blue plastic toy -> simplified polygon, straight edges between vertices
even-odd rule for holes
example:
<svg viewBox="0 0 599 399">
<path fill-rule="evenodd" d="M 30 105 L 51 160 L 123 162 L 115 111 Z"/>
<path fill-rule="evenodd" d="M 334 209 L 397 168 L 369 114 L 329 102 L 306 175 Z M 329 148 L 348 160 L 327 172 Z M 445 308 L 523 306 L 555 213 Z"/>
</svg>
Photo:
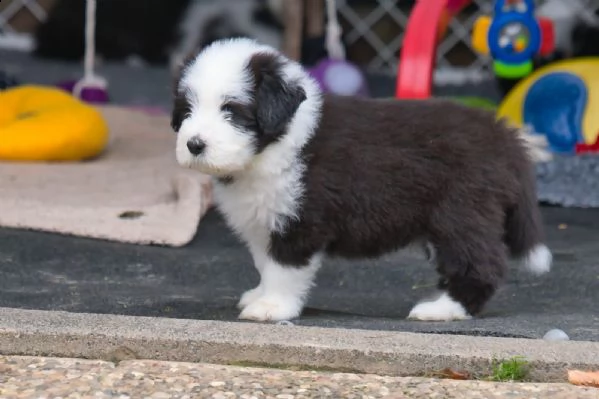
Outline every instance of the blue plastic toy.
<svg viewBox="0 0 599 399">
<path fill-rule="evenodd" d="M 533 58 L 538 55 L 550 55 L 554 49 L 554 41 L 553 26 L 550 20 L 535 18 L 534 11 L 534 2 L 530 0 L 496 0 L 493 17 L 481 17 L 476 21 L 472 35 L 473 48 L 484 54 L 490 54 L 493 59 L 493 64 L 496 75 L 503 78 L 518 79 L 529 75 L 533 70 Z"/>
</svg>

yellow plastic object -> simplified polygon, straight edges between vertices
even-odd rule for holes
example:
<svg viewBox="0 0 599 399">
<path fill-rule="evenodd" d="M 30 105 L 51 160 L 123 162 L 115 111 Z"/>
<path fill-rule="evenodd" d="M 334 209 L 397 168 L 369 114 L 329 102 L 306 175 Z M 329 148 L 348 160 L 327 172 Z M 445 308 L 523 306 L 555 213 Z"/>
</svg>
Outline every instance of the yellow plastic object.
<svg viewBox="0 0 599 399">
<path fill-rule="evenodd" d="M 488 55 L 489 53 L 488 38 L 488 34 L 491 23 L 491 18 L 487 16 L 481 16 L 476 20 L 471 35 L 473 49 L 481 54 Z"/>
<path fill-rule="evenodd" d="M 19 86 L 0 92 L 0 160 L 17 161 L 79 161 L 96 156 L 102 152 L 108 143 L 108 126 L 101 113 L 93 107 L 84 103 L 61 89 L 49 87 L 33 86 Z"/>
<path fill-rule="evenodd" d="M 550 73 L 563 72 L 568 72 L 574 74 L 583 81 L 587 89 L 588 96 L 586 100 L 586 105 L 584 113 L 582 117 L 582 134 L 586 144 L 592 144 L 596 142 L 599 134 L 599 57 L 589 57 L 563 61 L 554 63 L 540 68 L 528 77 L 520 82 L 509 92 L 500 105 L 497 111 L 497 116 L 505 118 L 512 124 L 516 126 L 521 127 L 523 123 L 523 108 L 527 94 L 531 86 L 542 77 Z"/>
</svg>

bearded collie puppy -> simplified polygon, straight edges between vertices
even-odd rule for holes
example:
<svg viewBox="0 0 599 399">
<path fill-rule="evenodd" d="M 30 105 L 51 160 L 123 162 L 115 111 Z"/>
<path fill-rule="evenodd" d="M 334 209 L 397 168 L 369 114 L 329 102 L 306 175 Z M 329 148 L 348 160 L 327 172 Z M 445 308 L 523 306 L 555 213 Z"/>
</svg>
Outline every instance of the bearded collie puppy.
<svg viewBox="0 0 599 399">
<path fill-rule="evenodd" d="M 548 272 L 553 255 L 543 243 L 542 224 L 535 194 L 535 180 L 528 148 L 519 133 L 498 122 L 489 113 L 440 100 L 367 99 L 324 96 L 303 68 L 273 48 L 249 39 L 235 39 L 214 42 L 185 63 L 176 82 L 172 126 L 177 133 L 176 157 L 180 165 L 214 177 L 216 202 L 230 226 L 247 245 L 261 278 L 259 286 L 244 293 L 239 303 L 241 319 L 264 321 L 286 320 L 300 316 L 318 269 L 327 256 L 353 259 L 377 257 L 413 244 L 420 245 L 435 263 L 439 275 L 438 296 L 416 304 L 407 318 L 444 321 L 466 319 L 478 314 L 505 278 L 509 256 L 521 259 L 531 272 Z"/>
</svg>

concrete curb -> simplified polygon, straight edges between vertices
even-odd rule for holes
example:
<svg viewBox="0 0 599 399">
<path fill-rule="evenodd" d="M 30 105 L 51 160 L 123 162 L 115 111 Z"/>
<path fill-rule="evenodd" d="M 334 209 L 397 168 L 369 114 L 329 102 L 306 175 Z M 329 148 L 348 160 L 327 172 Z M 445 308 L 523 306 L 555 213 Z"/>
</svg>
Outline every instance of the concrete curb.
<svg viewBox="0 0 599 399">
<path fill-rule="evenodd" d="M 480 337 L 307 327 L 280 325 L 89 314 L 0 308 L 0 355 L 48 356 L 95 359 L 118 361 L 136 358 L 143 359 L 240 365 L 259 365 L 279 367 L 303 367 L 396 376 L 420 376 L 449 367 L 481 375 L 489 375 L 493 360 L 522 356 L 530 362 L 531 379 L 541 382 L 566 381 L 566 369 L 599 369 L 599 343 L 574 341 L 558 342 L 524 339 Z"/>
</svg>

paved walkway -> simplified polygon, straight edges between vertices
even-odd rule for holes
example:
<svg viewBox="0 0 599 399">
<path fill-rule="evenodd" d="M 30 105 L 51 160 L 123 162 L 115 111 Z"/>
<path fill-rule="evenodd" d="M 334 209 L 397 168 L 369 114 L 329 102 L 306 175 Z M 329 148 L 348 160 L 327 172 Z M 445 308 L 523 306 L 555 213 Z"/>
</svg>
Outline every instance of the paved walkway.
<svg viewBox="0 0 599 399">
<path fill-rule="evenodd" d="M 241 293 L 257 283 L 257 275 L 247 251 L 231 233 L 217 213 L 212 212 L 201 222 L 197 237 L 191 244 L 182 248 L 144 247 L 25 231 L 0 229 L 0 306 L 4 307 L 212 320 L 236 320 L 238 312 L 235 305 Z M 307 310 L 301 319 L 293 322 L 302 325 L 380 330 L 427 332 L 506 337 L 542 338 L 549 329 L 562 329 L 574 340 L 599 341 L 599 315 L 596 310 L 599 302 L 599 244 L 599 211 L 545 208 L 544 213 L 549 242 L 555 256 L 553 272 L 538 278 L 513 268 L 507 281 L 480 317 L 467 321 L 447 323 L 423 323 L 404 320 L 414 303 L 432 292 L 437 280 L 434 268 L 421 260 L 404 254 L 389 256 L 379 260 L 350 262 L 338 260 L 326 262 L 320 273 Z"/>
<path fill-rule="evenodd" d="M 465 399 L 476 398 L 508 398 L 596 399 L 599 394 L 599 389 L 578 387 L 567 384 L 505 383 L 414 378 L 388 377 L 369 375 L 280 370 L 154 361 L 124 361 L 117 364 L 102 361 L 31 357 L 0 357 L 0 399 L 49 398 L 207 398 L 275 398 L 279 399 L 310 398 L 447 398 Z"/>
</svg>

